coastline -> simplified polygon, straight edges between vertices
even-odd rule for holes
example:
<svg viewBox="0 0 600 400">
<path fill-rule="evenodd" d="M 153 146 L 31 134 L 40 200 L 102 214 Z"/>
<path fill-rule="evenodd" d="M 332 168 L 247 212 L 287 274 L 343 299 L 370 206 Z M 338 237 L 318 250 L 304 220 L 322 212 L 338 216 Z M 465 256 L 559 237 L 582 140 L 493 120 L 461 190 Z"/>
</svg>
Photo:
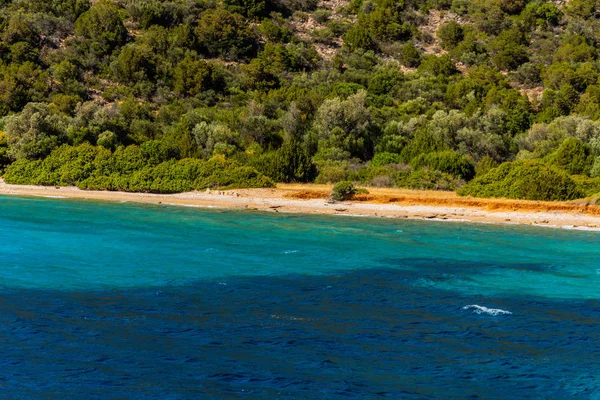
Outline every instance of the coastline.
<svg viewBox="0 0 600 400">
<path fill-rule="evenodd" d="M 74 187 L 51 187 L 7 184 L 0 178 L 0 195 L 130 202 L 209 208 L 218 208 L 274 212 L 415 219 L 445 221 L 537 226 L 544 227 L 600 231 L 600 206 L 561 202 L 546 202 L 494 199 L 475 199 L 458 197 L 455 193 L 396 189 L 369 189 L 370 194 L 358 196 L 356 200 L 332 203 L 328 202 L 329 185 L 279 185 L 274 189 L 258 189 L 212 190 L 174 194 L 157 194 L 99 191 L 84 191 Z"/>
</svg>

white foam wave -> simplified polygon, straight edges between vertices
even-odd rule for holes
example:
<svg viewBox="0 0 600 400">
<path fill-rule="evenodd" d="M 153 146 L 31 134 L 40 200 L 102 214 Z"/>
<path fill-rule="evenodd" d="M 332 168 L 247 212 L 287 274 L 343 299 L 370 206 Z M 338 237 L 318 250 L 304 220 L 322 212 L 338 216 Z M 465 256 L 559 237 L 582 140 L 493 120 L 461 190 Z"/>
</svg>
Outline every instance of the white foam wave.
<svg viewBox="0 0 600 400">
<path fill-rule="evenodd" d="M 300 251 L 298 250 L 287 250 L 282 253 L 284 254 L 292 254 L 297 253 Z"/>
<path fill-rule="evenodd" d="M 472 312 L 476 314 L 485 314 L 494 316 L 501 315 L 509 315 L 513 313 L 511 312 L 506 310 L 489 308 L 475 304 L 471 305 L 468 305 L 463 307 L 463 311 L 464 310 L 472 309 L 473 311 Z"/>
<path fill-rule="evenodd" d="M 580 226 L 576 226 L 570 225 L 572 226 L 561 226 L 562 229 L 572 230 L 585 231 L 597 232 L 600 231 L 600 228 L 594 227 Z"/>
<path fill-rule="evenodd" d="M 293 321 L 303 321 L 307 319 L 305 318 L 292 316 L 280 315 L 275 314 L 271 314 L 270 317 L 274 319 L 279 319 Z"/>
</svg>

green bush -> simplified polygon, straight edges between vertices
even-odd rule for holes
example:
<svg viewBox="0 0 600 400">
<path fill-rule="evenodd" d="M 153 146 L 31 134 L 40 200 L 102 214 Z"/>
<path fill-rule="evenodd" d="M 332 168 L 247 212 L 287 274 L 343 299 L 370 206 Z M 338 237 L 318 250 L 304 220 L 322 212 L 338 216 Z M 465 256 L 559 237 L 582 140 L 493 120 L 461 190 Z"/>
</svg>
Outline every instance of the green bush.
<svg viewBox="0 0 600 400">
<path fill-rule="evenodd" d="M 318 163 L 318 174 L 315 180 L 315 183 L 324 184 L 336 183 L 342 181 L 353 181 L 358 179 L 356 171 L 345 161 L 335 161 L 331 160 L 329 161 Z"/>
<path fill-rule="evenodd" d="M 584 196 L 588 197 L 600 192 L 600 177 L 591 178 L 586 176 L 580 175 L 572 175 L 571 177 L 579 187 Z"/>
<path fill-rule="evenodd" d="M 250 158 L 249 164 L 258 171 L 277 182 L 309 182 L 315 179 L 316 173 L 316 167 L 312 162 L 310 158 L 297 142 L 286 142 L 280 149 L 262 154 L 256 157 Z"/>
<path fill-rule="evenodd" d="M 55 150 L 46 159 L 31 161 L 21 160 L 10 165 L 6 170 L 4 178 L 7 183 L 20 184 L 31 184 L 53 186 L 64 186 L 75 185 L 82 189 L 95 190 L 116 190 L 133 192 L 174 193 L 212 188 L 274 187 L 273 181 L 251 167 L 239 165 L 222 157 L 214 157 L 208 160 L 190 159 L 176 160 L 170 158 L 169 147 L 157 142 L 145 142 L 143 147 L 132 146 L 117 149 L 114 153 L 101 147 L 96 147 L 86 144 L 77 147 L 63 146 Z"/>
<path fill-rule="evenodd" d="M 5 167 L 10 164 L 12 160 L 11 159 L 8 152 L 8 147 L 7 140 L 5 136 L 1 131 L 0 133 L 0 172 L 2 172 Z"/>
<path fill-rule="evenodd" d="M 448 49 L 453 49 L 463 40 L 464 36 L 464 31 L 463 27 L 459 24 L 453 21 L 451 21 L 441 26 L 437 31 L 437 35 L 441 42 L 443 48 Z"/>
<path fill-rule="evenodd" d="M 332 190 L 331 195 L 331 199 L 335 201 L 341 201 L 349 199 L 356 193 L 356 189 L 353 183 L 348 181 L 342 181 L 335 184 Z"/>
<path fill-rule="evenodd" d="M 482 176 L 489 172 L 492 169 L 498 166 L 498 164 L 494 159 L 487 155 L 483 157 L 477 162 L 477 163 L 475 167 L 475 175 L 478 176 Z"/>
<path fill-rule="evenodd" d="M 594 162 L 590 171 L 590 176 L 594 178 L 595 177 L 600 177 L 600 157 L 596 157 L 594 160 Z"/>
<path fill-rule="evenodd" d="M 328 21 L 328 20 L 331 16 L 331 11 L 326 9 L 317 9 L 313 14 L 314 19 L 318 22 L 318 23 L 323 24 Z"/>
<path fill-rule="evenodd" d="M 87 11 L 82 14 L 75 23 L 75 34 L 92 42 L 91 51 L 97 51 L 110 52 L 116 47 L 124 44 L 127 39 L 128 34 L 127 30 L 122 21 L 123 16 L 119 7 L 111 1 L 104 0 L 97 2 Z"/>
<path fill-rule="evenodd" d="M 428 167 L 432 169 L 447 173 L 465 180 L 471 180 L 475 175 L 475 168 L 472 162 L 467 157 L 452 150 L 436 152 L 425 154 L 421 154 L 411 160 L 410 164 L 415 170 L 424 167 Z"/>
<path fill-rule="evenodd" d="M 331 42 L 334 38 L 334 33 L 328 28 L 317 28 L 310 32 L 311 37 L 315 42 L 320 43 L 327 44 Z"/>
<path fill-rule="evenodd" d="M 546 161 L 563 169 L 570 174 L 578 174 L 589 175 L 594 162 L 594 158 L 588 145 L 583 143 L 578 138 L 566 138 L 561 144 L 557 150 L 546 158 Z"/>
<path fill-rule="evenodd" d="M 455 190 L 463 183 L 449 174 L 434 170 L 423 168 L 407 173 L 397 173 L 395 177 L 395 182 L 396 186 L 412 189 L 427 190 Z"/>
<path fill-rule="evenodd" d="M 414 68 L 418 67 L 421 61 L 421 55 L 420 51 L 416 48 L 412 42 L 410 42 L 405 44 L 400 48 L 399 61 L 403 63 L 405 66 L 409 67 Z"/>
<path fill-rule="evenodd" d="M 490 170 L 487 174 L 476 178 L 457 192 L 461 195 L 479 197 L 501 197 L 515 199 L 541 200 L 548 201 L 570 200 L 583 197 L 584 193 L 573 179 L 565 172 L 553 166 L 545 164 L 539 161 L 529 160 L 508 162 Z"/>
<path fill-rule="evenodd" d="M 226 10 L 220 9 L 212 9 L 204 12 L 201 16 L 196 29 L 196 35 L 202 51 L 212 57 L 216 57 L 221 56 L 227 59 L 239 59 L 255 54 L 257 45 L 255 36 L 249 25 L 245 23 L 243 19 L 239 14 L 231 13 Z"/>
<path fill-rule="evenodd" d="M 221 72 L 214 63 L 209 63 L 203 60 L 196 60 L 188 56 L 180 62 L 174 70 L 173 88 L 176 93 L 182 96 L 196 96 L 203 92 L 208 90 L 223 91 L 226 85 Z"/>
<path fill-rule="evenodd" d="M 393 164 L 401 164 L 401 159 L 400 155 L 394 153 L 384 152 L 380 153 L 376 153 L 371 161 L 370 165 L 373 167 L 378 167 Z"/>
<path fill-rule="evenodd" d="M 359 25 L 355 25 L 347 31 L 344 37 L 344 46 L 346 46 L 352 51 L 360 49 L 367 50 L 375 48 L 375 43 L 370 34 L 368 30 L 363 27 Z"/>
<path fill-rule="evenodd" d="M 439 135 L 435 135 L 427 130 L 420 130 L 415 133 L 413 140 L 406 146 L 402 150 L 400 155 L 402 160 L 406 162 L 409 162 L 419 155 L 424 154 L 440 152 L 448 149 L 447 146 Z"/>
<path fill-rule="evenodd" d="M 256 18 L 260 16 L 266 16 L 271 11 L 268 6 L 268 2 L 264 0 L 223 0 L 224 8 L 233 13 L 237 13 L 249 18 Z"/>
<path fill-rule="evenodd" d="M 434 76 L 450 76 L 457 73 L 458 71 L 456 68 L 455 62 L 447 55 L 435 56 L 437 55 L 429 55 L 423 58 L 419 66 L 419 71 L 424 74 L 430 74 Z"/>
</svg>

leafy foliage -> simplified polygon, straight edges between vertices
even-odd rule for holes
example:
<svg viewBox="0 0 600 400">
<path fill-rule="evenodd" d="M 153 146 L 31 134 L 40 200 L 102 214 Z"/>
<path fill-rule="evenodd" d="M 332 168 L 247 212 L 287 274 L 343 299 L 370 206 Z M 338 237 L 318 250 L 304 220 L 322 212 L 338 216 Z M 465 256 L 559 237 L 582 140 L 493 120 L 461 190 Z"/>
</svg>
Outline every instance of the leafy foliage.
<svg viewBox="0 0 600 400">
<path fill-rule="evenodd" d="M 164 193 L 172 193 L 210 188 L 272 187 L 274 183 L 250 167 L 240 166 L 221 157 L 214 157 L 208 160 L 187 159 L 175 160 L 166 148 L 159 143 L 146 142 L 145 146 L 121 148 L 114 152 L 85 144 L 77 147 L 63 146 L 55 150 L 46 159 L 33 161 L 21 160 L 10 165 L 6 170 L 4 178 L 9 183 L 60 186 L 75 185 L 83 189 L 96 190 L 115 190 L 137 192 Z"/>
<path fill-rule="evenodd" d="M 437 35 L 441 41 L 442 46 L 447 49 L 452 49 L 456 47 L 464 38 L 464 31 L 461 25 L 455 22 L 450 22 L 438 28 Z"/>
<path fill-rule="evenodd" d="M 411 166 L 416 169 L 423 167 L 427 167 L 459 177 L 466 180 L 472 179 L 475 175 L 475 169 L 473 163 L 469 161 L 467 157 L 451 150 L 450 151 L 446 151 L 423 154 L 420 155 L 411 160 Z"/>
<path fill-rule="evenodd" d="M 257 47 L 254 34 L 250 28 L 239 14 L 234 13 L 221 9 L 206 10 L 201 16 L 196 27 L 196 34 L 200 48 L 209 55 L 213 57 L 221 56 L 227 59 L 238 59 L 250 56 L 255 53 Z"/>
<path fill-rule="evenodd" d="M 352 182 L 342 181 L 335 184 L 332 190 L 331 195 L 331 199 L 335 201 L 341 201 L 349 199 L 356 193 L 356 189 Z"/>
<path fill-rule="evenodd" d="M 536 161 L 527 160 L 527 161 L 510 162 L 493 169 L 486 174 L 473 180 L 458 192 L 462 195 L 467 195 L 479 197 L 500 197 L 516 199 L 541 200 L 569 200 L 584 196 L 582 192 L 576 183 L 566 173 L 555 167 Z"/>
<path fill-rule="evenodd" d="M 600 89 L 598 4 L 591 0 L 571 0 L 565 3 L 533 0 L 352 1 L 340 8 L 313 0 L 233 0 L 215 1 L 175 0 L 8 0 L 0 2 L 0 169 L 13 181 L 47 184 L 76 184 L 82 187 L 171 192 L 215 185 L 263 185 L 267 182 L 327 182 L 352 181 L 366 185 L 455 190 L 466 184 L 471 193 L 560 198 L 592 194 L 600 169 Z M 548 175 L 553 185 L 577 185 L 580 190 L 556 193 L 532 185 L 535 196 L 525 190 L 530 179 Z M 511 184 L 495 171 L 509 171 L 517 183 Z M 95 165 L 88 158 L 112 160 Z"/>
</svg>

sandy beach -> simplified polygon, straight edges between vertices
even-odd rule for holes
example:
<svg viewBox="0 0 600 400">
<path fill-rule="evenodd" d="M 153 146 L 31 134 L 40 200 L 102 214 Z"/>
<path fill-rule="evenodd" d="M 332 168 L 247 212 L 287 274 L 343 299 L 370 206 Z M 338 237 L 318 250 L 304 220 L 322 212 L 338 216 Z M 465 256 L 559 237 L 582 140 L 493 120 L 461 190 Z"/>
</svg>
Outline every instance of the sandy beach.
<svg viewBox="0 0 600 400">
<path fill-rule="evenodd" d="M 98 191 L 84 191 L 74 187 L 50 187 L 7 184 L 0 179 L 0 195 L 22 196 L 148 203 L 196 207 L 240 209 L 273 212 L 401 218 L 504 224 L 519 224 L 549 227 L 600 231 L 600 206 L 571 202 L 545 202 L 498 199 L 478 199 L 461 197 L 452 192 L 422 191 L 399 189 L 369 188 L 369 194 L 363 194 L 350 201 L 332 203 L 328 201 L 331 185 L 283 184 L 274 189 L 240 189 L 223 191 L 213 190 L 164 195 L 157 194 Z"/>
</svg>

